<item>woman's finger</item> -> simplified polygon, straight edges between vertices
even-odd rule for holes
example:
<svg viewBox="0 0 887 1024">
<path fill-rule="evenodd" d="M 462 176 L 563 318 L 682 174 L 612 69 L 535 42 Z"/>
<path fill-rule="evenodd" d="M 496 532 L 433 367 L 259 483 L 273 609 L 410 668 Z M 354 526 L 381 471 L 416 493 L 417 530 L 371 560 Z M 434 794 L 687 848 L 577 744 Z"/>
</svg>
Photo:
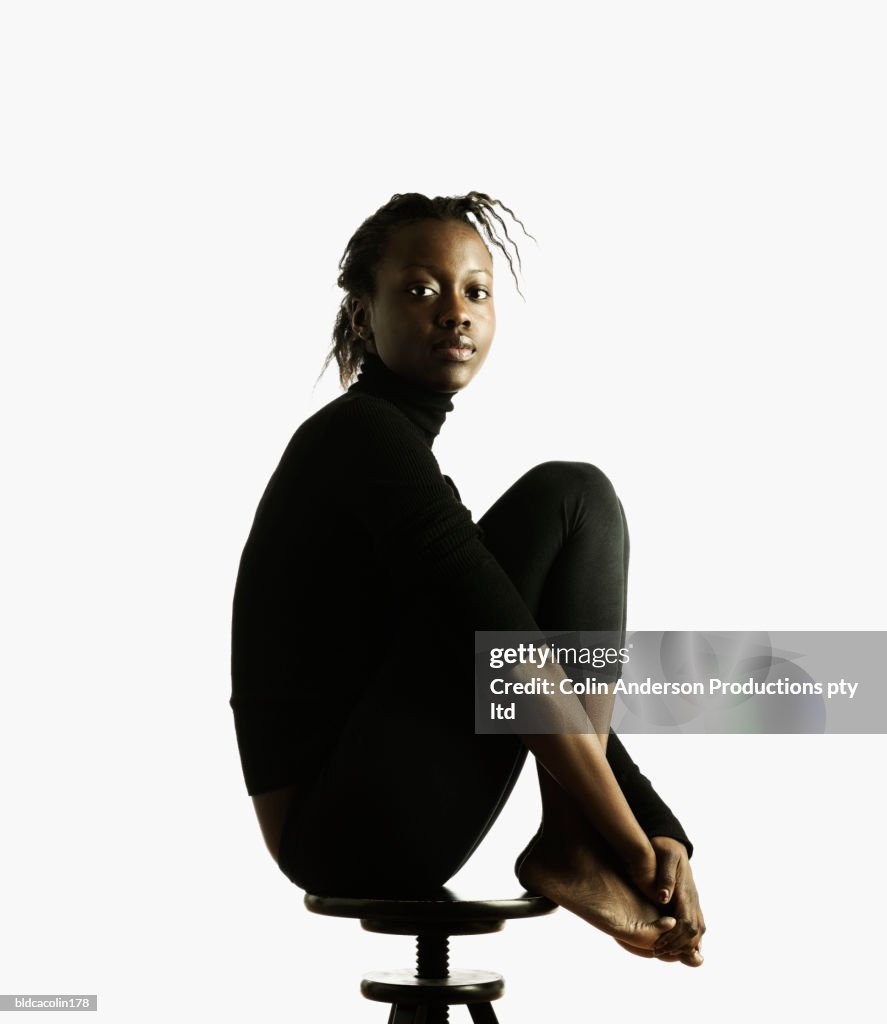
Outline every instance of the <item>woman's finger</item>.
<svg viewBox="0 0 887 1024">
<path fill-rule="evenodd" d="M 662 904 L 668 903 L 671 899 L 675 889 L 679 858 L 674 852 L 669 850 L 665 852 L 660 851 L 657 860 L 657 867 L 656 878 L 654 883 L 655 897 Z"/>
</svg>

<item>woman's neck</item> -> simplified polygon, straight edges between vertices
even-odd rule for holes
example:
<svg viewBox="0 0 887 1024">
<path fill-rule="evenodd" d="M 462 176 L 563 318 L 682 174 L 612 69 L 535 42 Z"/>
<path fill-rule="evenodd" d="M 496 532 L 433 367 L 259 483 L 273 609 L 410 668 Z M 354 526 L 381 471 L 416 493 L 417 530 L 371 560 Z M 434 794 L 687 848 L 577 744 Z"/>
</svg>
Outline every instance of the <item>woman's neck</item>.
<svg viewBox="0 0 887 1024">
<path fill-rule="evenodd" d="M 358 379 L 350 386 L 349 391 L 372 394 L 387 399 L 403 411 L 405 415 L 423 431 L 430 447 L 442 427 L 447 415 L 453 408 L 452 395 L 429 390 L 392 372 L 378 356 L 368 353 L 364 357 Z"/>
</svg>

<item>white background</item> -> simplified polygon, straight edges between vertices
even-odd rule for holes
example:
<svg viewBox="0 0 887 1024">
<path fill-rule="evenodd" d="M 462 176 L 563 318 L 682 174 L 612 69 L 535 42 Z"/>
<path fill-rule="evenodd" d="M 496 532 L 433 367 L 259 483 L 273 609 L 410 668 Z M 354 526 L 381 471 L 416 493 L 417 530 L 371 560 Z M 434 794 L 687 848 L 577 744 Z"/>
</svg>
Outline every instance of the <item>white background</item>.
<svg viewBox="0 0 887 1024">
<path fill-rule="evenodd" d="M 0 992 L 97 993 L 107 1021 L 382 1021 L 386 1011 L 356 994 L 364 970 L 407 963 L 412 943 L 310 915 L 265 851 L 242 781 L 228 702 L 229 608 L 238 558 L 263 487 L 294 427 L 337 392 L 332 373 L 314 389 L 338 300 L 335 265 L 352 230 L 395 191 L 487 191 L 510 203 L 539 242 L 523 241 L 525 304 L 498 267 L 498 341 L 482 375 L 458 403 L 435 452 L 477 515 L 522 471 L 545 458 L 581 459 L 599 464 L 617 485 L 632 526 L 631 629 L 884 629 L 883 354 L 885 339 L 885 15 L 881 4 L 852 2 L 641 3 L 510 5 L 155 3 L 5 3 L 0 10 L 0 256 L 3 442 Z M 631 737 L 630 750 L 682 818 L 698 847 L 694 863 L 709 927 L 701 970 L 637 960 L 567 912 L 455 944 L 455 962 L 504 972 L 510 987 L 498 1013 L 509 1024 L 558 1016 L 668 1021 L 777 1019 L 790 1009 L 819 1021 L 878 1000 L 884 883 L 878 824 L 883 737 Z M 463 880 L 507 892 L 512 856 L 535 827 L 537 804 L 530 772 Z"/>
</svg>

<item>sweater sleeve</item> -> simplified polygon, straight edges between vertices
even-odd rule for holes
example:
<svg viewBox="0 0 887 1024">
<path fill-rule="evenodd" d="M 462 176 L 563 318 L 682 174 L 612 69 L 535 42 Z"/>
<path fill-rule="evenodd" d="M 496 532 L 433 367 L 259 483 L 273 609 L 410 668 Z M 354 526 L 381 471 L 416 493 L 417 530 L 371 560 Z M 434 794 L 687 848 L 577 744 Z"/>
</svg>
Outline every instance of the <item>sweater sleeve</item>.
<svg viewBox="0 0 887 1024">
<path fill-rule="evenodd" d="M 643 775 L 626 750 L 618 736 L 611 729 L 607 744 L 607 757 L 618 783 L 642 829 L 648 837 L 664 836 L 677 840 L 686 846 L 688 855 L 692 857 L 693 847 L 678 819 L 653 788 L 649 780 Z"/>
</svg>

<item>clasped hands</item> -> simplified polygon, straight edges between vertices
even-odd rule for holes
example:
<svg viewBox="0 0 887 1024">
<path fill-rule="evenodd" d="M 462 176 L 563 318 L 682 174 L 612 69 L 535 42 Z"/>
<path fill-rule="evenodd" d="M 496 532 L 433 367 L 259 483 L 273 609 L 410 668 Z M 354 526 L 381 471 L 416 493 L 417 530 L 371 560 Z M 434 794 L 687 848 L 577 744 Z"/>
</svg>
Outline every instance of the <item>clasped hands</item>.
<svg viewBox="0 0 887 1024">
<path fill-rule="evenodd" d="M 704 961 L 699 946 L 706 927 L 686 847 L 680 842 L 668 837 L 656 836 L 649 839 L 655 856 L 655 864 L 650 860 L 631 871 L 632 879 L 645 896 L 651 900 L 664 916 L 673 916 L 676 920 L 675 926 L 663 934 L 652 949 L 637 948 L 617 940 L 628 951 L 647 958 L 657 958 L 667 962 L 681 962 L 689 966 L 699 967 Z"/>
</svg>

